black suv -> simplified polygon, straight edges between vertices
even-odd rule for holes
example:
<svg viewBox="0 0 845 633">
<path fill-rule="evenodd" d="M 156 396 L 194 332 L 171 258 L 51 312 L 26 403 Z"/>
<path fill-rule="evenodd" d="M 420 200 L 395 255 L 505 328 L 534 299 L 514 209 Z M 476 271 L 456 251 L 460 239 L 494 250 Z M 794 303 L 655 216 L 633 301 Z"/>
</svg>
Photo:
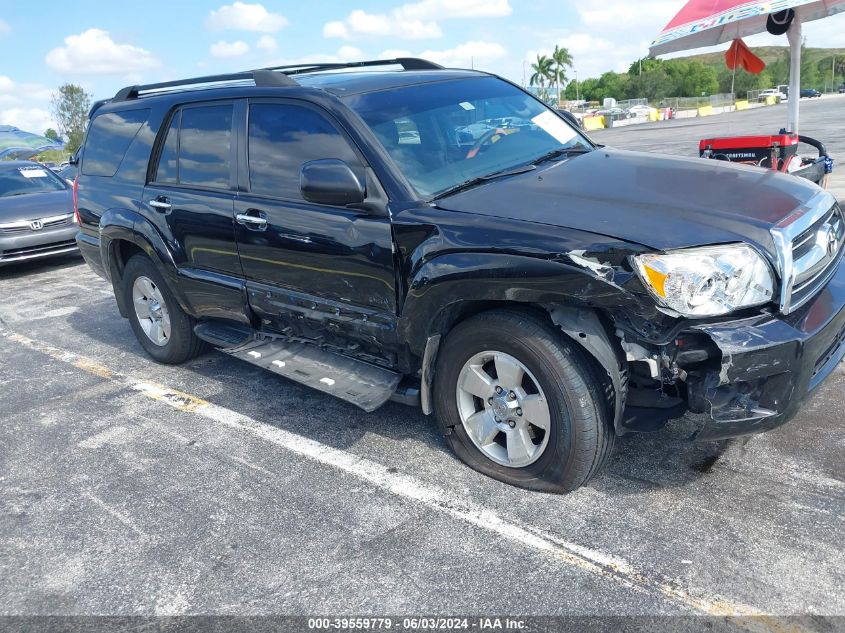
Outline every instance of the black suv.
<svg viewBox="0 0 845 633">
<path fill-rule="evenodd" d="M 845 355 L 845 267 L 841 265 L 845 224 L 836 199 L 808 181 L 758 168 L 613 150 L 595 144 L 540 101 L 507 80 L 481 72 L 445 69 L 420 59 L 288 67 L 126 88 L 93 109 L 74 190 L 81 230 L 77 241 L 92 268 L 112 282 L 119 309 L 148 353 L 163 364 L 184 362 L 209 346 L 373 411 L 391 398 L 436 413 L 441 429 L 460 458 L 483 473 L 528 489 L 562 492 L 584 484 L 607 460 L 617 435 L 655 429 L 688 410 L 703 414 L 698 438 L 713 439 L 764 431 L 784 424 Z"/>
</svg>

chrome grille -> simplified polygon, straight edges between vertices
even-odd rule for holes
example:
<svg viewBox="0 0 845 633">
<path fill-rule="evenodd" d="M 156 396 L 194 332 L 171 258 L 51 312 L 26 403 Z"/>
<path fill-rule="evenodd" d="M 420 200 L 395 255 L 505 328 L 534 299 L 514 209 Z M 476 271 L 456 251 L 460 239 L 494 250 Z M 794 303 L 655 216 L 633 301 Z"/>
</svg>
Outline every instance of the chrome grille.
<svg viewBox="0 0 845 633">
<path fill-rule="evenodd" d="M 845 216 L 833 196 L 825 192 L 819 192 L 807 205 L 803 206 L 771 231 L 777 248 L 781 274 L 781 311 L 787 315 L 811 299 L 829 280 L 835 271 L 845 250 Z"/>
<path fill-rule="evenodd" d="M 0 224 L 0 235 L 17 234 L 31 232 L 35 232 L 67 225 L 72 223 L 73 214 L 63 214 L 40 218 L 36 218 Z M 41 229 L 33 229 L 32 223 L 37 222 L 41 224 Z"/>
</svg>

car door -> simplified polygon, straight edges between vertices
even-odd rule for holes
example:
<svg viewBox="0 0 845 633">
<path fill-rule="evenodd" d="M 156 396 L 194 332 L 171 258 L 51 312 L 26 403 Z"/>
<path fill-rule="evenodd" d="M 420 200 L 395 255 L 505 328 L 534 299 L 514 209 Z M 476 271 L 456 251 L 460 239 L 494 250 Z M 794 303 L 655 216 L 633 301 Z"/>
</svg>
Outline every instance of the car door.
<svg viewBox="0 0 845 633">
<path fill-rule="evenodd" d="M 325 341 L 338 334 L 341 338 L 362 340 L 383 346 L 395 330 L 396 295 L 391 224 L 385 208 L 379 210 L 315 204 L 304 200 L 300 190 L 301 166 L 310 161 L 331 158 L 344 160 L 364 182 L 367 176 L 363 158 L 336 122 L 327 113 L 307 103 L 290 100 L 257 100 L 250 100 L 244 132 L 247 140 L 245 165 L 235 206 L 237 220 L 235 232 L 251 308 L 281 330 L 298 332 Z"/>
<path fill-rule="evenodd" d="M 233 128 L 236 108 L 243 112 L 245 103 L 228 101 L 186 105 L 177 109 L 171 115 L 152 178 L 145 189 L 144 200 L 150 210 L 148 214 L 168 242 L 179 272 L 178 283 L 196 316 L 239 320 L 248 323 L 243 295 L 243 278 L 234 235 L 234 209 L 237 150 Z"/>
</svg>

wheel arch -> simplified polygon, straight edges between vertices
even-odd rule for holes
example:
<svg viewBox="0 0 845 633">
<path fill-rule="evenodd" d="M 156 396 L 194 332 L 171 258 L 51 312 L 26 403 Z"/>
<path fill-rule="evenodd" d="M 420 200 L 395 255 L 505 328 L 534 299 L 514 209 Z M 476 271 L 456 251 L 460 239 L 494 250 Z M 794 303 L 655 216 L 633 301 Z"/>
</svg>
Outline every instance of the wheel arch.
<svg viewBox="0 0 845 633">
<path fill-rule="evenodd" d="M 104 268 L 112 284 L 120 313 L 125 319 L 128 315 L 128 308 L 125 304 L 121 290 L 126 263 L 135 255 L 142 254 L 149 258 L 165 278 L 171 291 L 183 310 L 188 311 L 188 304 L 175 281 L 177 277 L 177 268 L 171 251 L 157 229 L 145 218 L 137 212 L 116 209 L 105 212 L 100 221 L 100 250 Z"/>
</svg>

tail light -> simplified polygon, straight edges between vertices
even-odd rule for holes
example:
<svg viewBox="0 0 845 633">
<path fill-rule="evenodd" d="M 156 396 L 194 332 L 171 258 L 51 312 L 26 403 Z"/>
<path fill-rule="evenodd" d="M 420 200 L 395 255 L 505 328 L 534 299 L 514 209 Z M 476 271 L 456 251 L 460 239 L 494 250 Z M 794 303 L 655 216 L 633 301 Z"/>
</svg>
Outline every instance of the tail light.
<svg viewBox="0 0 845 633">
<path fill-rule="evenodd" d="M 79 214 L 78 201 L 78 173 L 74 178 L 72 189 L 72 195 L 74 214 L 74 221 L 79 225 L 81 225 L 81 219 Z"/>
</svg>

